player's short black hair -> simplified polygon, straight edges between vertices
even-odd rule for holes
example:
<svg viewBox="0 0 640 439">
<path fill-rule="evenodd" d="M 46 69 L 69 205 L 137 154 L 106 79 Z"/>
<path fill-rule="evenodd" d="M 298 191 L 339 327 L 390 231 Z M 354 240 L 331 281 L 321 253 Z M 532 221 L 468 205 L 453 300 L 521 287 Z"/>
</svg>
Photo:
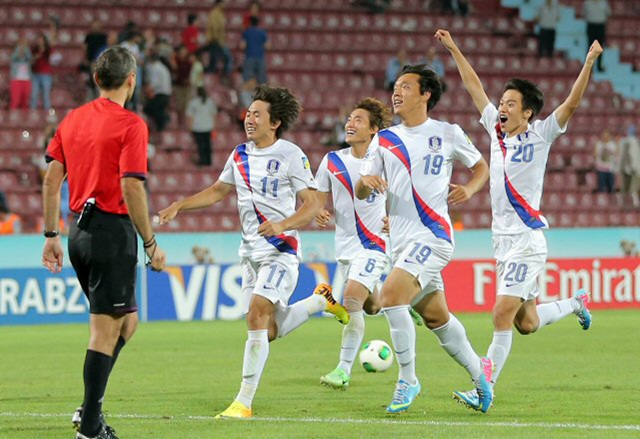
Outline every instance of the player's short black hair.
<svg viewBox="0 0 640 439">
<path fill-rule="evenodd" d="M 263 84 L 256 87 L 253 97 L 253 101 L 262 101 L 269 104 L 270 123 L 280 122 L 275 134 L 277 139 L 281 138 L 282 134 L 291 128 L 297 119 L 302 109 L 297 99 L 287 88 Z"/>
<path fill-rule="evenodd" d="M 369 114 L 370 127 L 373 128 L 377 127 L 380 130 L 387 128 L 390 124 L 393 117 L 391 110 L 382 102 L 380 100 L 369 97 L 363 99 L 355 105 L 354 109 L 361 109 L 366 110 Z"/>
<path fill-rule="evenodd" d="M 531 109 L 532 114 L 529 120 L 533 120 L 540 112 L 544 105 L 544 98 L 543 94 L 535 84 L 527 80 L 514 78 L 507 82 L 504 88 L 504 93 L 508 90 L 516 90 L 522 94 L 522 106 L 523 110 Z"/>
<path fill-rule="evenodd" d="M 120 88 L 124 83 L 129 75 L 137 70 L 136 60 L 130 51 L 121 46 L 114 46 L 104 51 L 98 58 L 94 69 L 96 76 L 96 81 L 99 88 L 105 90 L 112 90 Z"/>
<path fill-rule="evenodd" d="M 432 94 L 427 103 L 427 110 L 429 111 L 433 109 L 440 99 L 443 93 L 446 92 L 447 87 L 445 82 L 430 67 L 425 64 L 421 64 L 419 65 L 405 65 L 399 75 L 400 76 L 407 74 L 415 74 L 419 75 L 420 92 L 423 94 L 427 92 Z"/>
</svg>

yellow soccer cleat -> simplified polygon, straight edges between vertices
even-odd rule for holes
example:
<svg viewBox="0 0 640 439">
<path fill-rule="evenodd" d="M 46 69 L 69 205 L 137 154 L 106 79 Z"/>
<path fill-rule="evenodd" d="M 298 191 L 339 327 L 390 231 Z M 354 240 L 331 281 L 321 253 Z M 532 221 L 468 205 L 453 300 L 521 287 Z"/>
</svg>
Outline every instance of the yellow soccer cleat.
<svg viewBox="0 0 640 439">
<path fill-rule="evenodd" d="M 329 284 L 321 283 L 314 289 L 314 294 L 322 295 L 327 301 L 327 305 L 325 311 L 335 316 L 338 321 L 344 325 L 346 325 L 349 323 L 350 317 L 347 311 L 341 304 L 336 301 L 332 295 L 332 288 Z"/>
<path fill-rule="evenodd" d="M 252 417 L 252 409 L 247 407 L 239 401 L 235 400 L 228 408 L 216 416 L 215 415 L 215 419 L 228 419 L 226 418 L 235 419 L 247 419 Z"/>
</svg>

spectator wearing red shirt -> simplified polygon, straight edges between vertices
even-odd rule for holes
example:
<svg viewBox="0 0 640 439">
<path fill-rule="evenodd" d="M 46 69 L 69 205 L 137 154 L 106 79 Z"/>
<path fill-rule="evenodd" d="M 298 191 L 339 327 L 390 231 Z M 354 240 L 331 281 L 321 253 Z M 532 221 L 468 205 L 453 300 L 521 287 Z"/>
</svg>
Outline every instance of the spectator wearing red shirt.
<svg viewBox="0 0 640 439">
<path fill-rule="evenodd" d="M 262 10 L 262 5 L 260 1 L 254 0 L 249 3 L 247 11 L 243 15 L 243 28 L 246 29 L 250 27 L 250 23 L 251 17 L 259 18 Z"/>
<path fill-rule="evenodd" d="M 48 39 L 44 33 L 40 32 L 37 37 L 36 42 L 31 51 L 33 56 L 32 61 L 32 85 L 31 102 L 30 106 L 32 110 L 38 107 L 39 96 L 42 92 L 42 105 L 43 109 L 48 110 L 52 107 L 50 98 L 52 85 L 52 76 L 53 70 L 50 61 L 51 51 L 51 47 Z"/>
<path fill-rule="evenodd" d="M 186 47 L 189 53 L 194 53 L 198 50 L 200 43 L 200 29 L 196 26 L 197 16 L 195 13 L 190 13 L 187 19 L 188 25 L 183 31 L 181 35 L 182 44 Z"/>
<path fill-rule="evenodd" d="M 125 48 L 115 46 L 102 53 L 96 63 L 94 78 L 100 90 L 100 97 L 70 112 L 61 123 L 47 149 L 49 163 L 43 186 L 43 199 L 46 241 L 42 257 L 43 265 L 53 273 L 61 272 L 63 252 L 56 227 L 60 213 L 60 187 L 66 173 L 69 183 L 71 210 L 77 214 L 78 221 L 72 223 L 69 238 L 69 257 L 90 305 L 90 337 L 84 364 L 84 402 L 74 415 L 73 421 L 79 429 L 76 438 L 116 438 L 114 430 L 103 422 L 101 405 L 110 373 L 122 348 L 135 332 L 138 320 L 135 293 L 137 254 L 136 229 L 141 236 L 151 268 L 159 272 L 164 267 L 166 255 L 157 245 L 150 225 L 143 181 L 146 177 L 148 130 L 143 119 L 122 107 L 132 97 L 136 84 L 136 60 Z"/>
</svg>

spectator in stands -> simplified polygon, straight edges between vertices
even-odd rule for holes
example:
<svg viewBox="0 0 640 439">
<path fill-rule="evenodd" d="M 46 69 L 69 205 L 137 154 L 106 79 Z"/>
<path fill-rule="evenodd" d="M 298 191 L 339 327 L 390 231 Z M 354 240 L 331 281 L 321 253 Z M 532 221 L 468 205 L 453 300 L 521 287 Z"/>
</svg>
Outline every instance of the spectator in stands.
<svg viewBox="0 0 640 439">
<path fill-rule="evenodd" d="M 396 80 L 398 75 L 404 66 L 404 65 L 409 64 L 409 62 L 406 51 L 404 49 L 400 49 L 395 57 L 393 57 L 388 61 L 385 76 L 385 89 L 391 91 Z"/>
<path fill-rule="evenodd" d="M 199 158 L 198 166 L 210 166 L 212 162 L 212 150 L 211 139 L 212 133 L 215 127 L 215 120 L 218 111 L 216 106 L 212 99 L 208 97 L 204 87 L 197 88 L 197 96 L 191 99 L 186 110 L 187 124 L 197 145 Z"/>
<path fill-rule="evenodd" d="M 441 77 L 445 77 L 445 67 L 442 61 L 437 55 L 435 47 L 431 46 L 427 49 L 426 53 L 423 57 L 419 58 L 416 64 L 425 64 L 429 68 L 437 73 Z"/>
<path fill-rule="evenodd" d="M 631 125 L 627 129 L 627 135 L 620 140 L 620 153 L 621 159 L 620 163 L 621 179 L 621 203 L 624 207 L 625 196 L 630 195 L 633 206 L 636 208 L 640 207 L 640 141 L 635 133 L 635 126 Z"/>
<path fill-rule="evenodd" d="M 265 50 L 270 48 L 270 43 L 265 29 L 259 27 L 259 21 L 258 17 L 252 16 L 250 19 L 250 27 L 243 32 L 242 37 L 241 48 L 245 50 L 245 59 L 243 67 L 243 79 L 246 81 L 251 78 L 256 78 L 259 85 L 267 82 Z"/>
<path fill-rule="evenodd" d="M 195 96 L 198 88 L 200 87 L 204 87 L 204 67 L 201 58 L 201 54 L 198 52 L 191 54 L 190 59 L 192 64 L 190 72 L 189 79 L 191 90 L 190 97 Z"/>
<path fill-rule="evenodd" d="M 125 108 L 136 112 L 138 108 L 138 104 L 140 103 L 140 90 L 144 75 L 143 67 L 144 63 L 144 55 L 141 47 L 142 37 L 136 30 L 131 30 L 129 34 L 126 35 L 124 40 L 118 44 L 130 51 L 136 60 L 137 66 L 137 73 L 136 77 L 137 83 L 133 96 L 129 101 L 125 103 Z M 120 39 L 120 34 L 117 38 Z"/>
<path fill-rule="evenodd" d="M 597 175 L 597 192 L 602 192 L 613 193 L 615 190 L 615 173 L 618 167 L 619 152 L 618 145 L 612 137 L 608 130 L 604 130 L 602 134 L 601 139 L 596 142 L 595 149 L 595 167 Z"/>
<path fill-rule="evenodd" d="M 117 43 L 120 44 L 128 40 L 132 34 L 137 34 L 140 32 L 138 27 L 135 22 L 130 20 L 126 23 L 124 27 L 118 34 Z"/>
<path fill-rule="evenodd" d="M 352 109 L 352 105 L 345 105 L 340 108 L 337 117 L 333 121 L 333 125 L 329 134 L 321 140 L 324 145 L 332 149 L 337 147 L 341 149 L 346 148 L 350 146 L 346 141 L 345 121 L 348 119 Z"/>
<path fill-rule="evenodd" d="M 190 78 L 190 74 L 192 67 L 192 59 L 185 45 L 180 45 L 175 52 L 173 76 L 173 94 L 175 97 L 175 105 L 177 113 L 179 125 L 183 125 L 186 108 L 189 101 L 192 96 L 191 91 Z"/>
<path fill-rule="evenodd" d="M 32 75 L 31 68 L 32 55 L 27 43 L 24 39 L 19 39 L 15 47 L 11 57 L 10 78 L 10 109 L 28 108 L 31 94 Z"/>
<path fill-rule="evenodd" d="M 17 234 L 21 233 L 22 229 L 20 216 L 10 211 L 6 198 L 4 193 L 0 192 L 0 235 L 4 235 Z"/>
<path fill-rule="evenodd" d="M 587 23 L 587 37 L 588 41 L 587 46 L 590 47 L 593 42 L 597 40 L 603 48 L 606 46 L 606 26 L 608 18 L 611 14 L 611 10 L 607 1 L 608 0 L 585 0 L 583 4 L 583 16 Z M 602 57 L 598 57 L 597 66 L 598 71 L 604 71 L 602 64 Z"/>
<path fill-rule="evenodd" d="M 192 249 L 192 253 L 194 257 L 196 264 L 214 264 L 214 259 L 209 249 L 204 247 L 194 246 Z"/>
<path fill-rule="evenodd" d="M 200 30 L 196 24 L 197 20 L 197 14 L 193 13 L 190 13 L 187 18 L 188 25 L 183 31 L 181 35 L 181 39 L 182 43 L 186 48 L 189 53 L 195 53 L 198 49 L 200 45 Z"/>
<path fill-rule="evenodd" d="M 162 132 L 169 122 L 169 115 L 167 110 L 172 92 L 171 75 L 170 71 L 164 63 L 160 59 L 159 55 L 153 50 L 149 53 L 149 61 L 146 65 L 145 80 L 145 89 L 147 100 L 143 110 L 153 121 L 157 132 Z"/>
<path fill-rule="evenodd" d="M 107 33 L 102 28 L 101 22 L 96 20 L 92 24 L 89 33 L 85 37 L 84 41 L 86 54 L 85 60 L 88 64 L 92 64 L 107 46 Z"/>
<path fill-rule="evenodd" d="M 233 70 L 233 59 L 230 51 L 226 43 L 226 37 L 225 24 L 226 20 L 224 10 L 224 0 L 215 0 L 213 7 L 209 15 L 206 31 L 209 54 L 209 63 L 206 69 L 207 73 L 216 73 L 218 60 L 222 57 L 223 63 L 223 75 L 226 79 Z"/>
<path fill-rule="evenodd" d="M 35 44 L 31 49 L 32 55 L 32 86 L 31 103 L 30 107 L 34 109 L 38 107 L 39 95 L 42 94 L 42 105 L 43 109 L 48 110 L 52 107 L 50 98 L 52 85 L 52 76 L 53 70 L 50 62 L 51 48 L 49 40 L 45 34 L 41 32 L 37 36 Z"/>
<path fill-rule="evenodd" d="M 539 27 L 538 42 L 538 55 L 541 57 L 552 57 L 554 53 L 556 31 L 556 27 L 560 18 L 560 14 L 559 7 L 556 0 L 546 0 L 545 4 L 540 7 L 537 14 L 536 21 Z"/>
<path fill-rule="evenodd" d="M 254 0 L 249 3 L 247 11 L 243 14 L 243 28 L 247 30 L 250 26 L 250 19 L 253 17 L 260 18 L 260 14 L 262 10 L 262 5 L 260 1 Z"/>
</svg>

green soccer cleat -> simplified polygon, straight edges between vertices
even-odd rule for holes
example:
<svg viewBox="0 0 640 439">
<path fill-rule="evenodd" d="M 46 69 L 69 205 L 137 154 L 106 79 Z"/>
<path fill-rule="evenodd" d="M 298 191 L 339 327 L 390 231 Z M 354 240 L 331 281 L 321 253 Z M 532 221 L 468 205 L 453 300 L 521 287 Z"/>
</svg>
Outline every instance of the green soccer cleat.
<svg viewBox="0 0 640 439">
<path fill-rule="evenodd" d="M 345 390 L 349 386 L 350 376 L 347 372 L 342 369 L 338 367 L 331 372 L 321 377 L 320 380 L 321 384 L 325 385 L 332 388 Z"/>
<path fill-rule="evenodd" d="M 417 326 L 422 326 L 424 325 L 424 321 L 421 315 L 411 307 L 409 307 L 409 312 L 412 318 Z"/>
</svg>

